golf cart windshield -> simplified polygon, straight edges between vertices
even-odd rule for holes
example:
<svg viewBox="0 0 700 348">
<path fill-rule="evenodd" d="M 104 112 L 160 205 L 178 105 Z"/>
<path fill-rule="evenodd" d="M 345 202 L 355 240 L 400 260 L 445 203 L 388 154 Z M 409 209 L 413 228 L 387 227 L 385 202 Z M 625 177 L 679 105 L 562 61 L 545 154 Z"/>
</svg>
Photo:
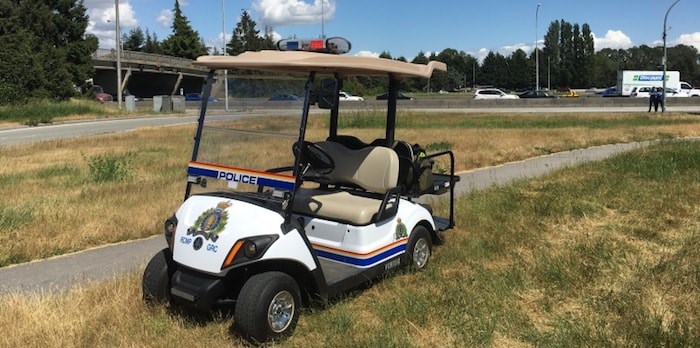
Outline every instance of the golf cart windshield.
<svg viewBox="0 0 700 348">
<path fill-rule="evenodd" d="M 339 102 L 339 91 L 345 79 L 352 76 L 383 77 L 390 80 L 385 132 L 377 145 L 389 147 L 393 144 L 396 118 L 396 97 L 400 79 L 410 77 L 430 78 L 434 70 L 447 70 L 444 63 L 432 61 L 425 65 L 368 57 L 351 57 L 309 52 L 260 51 L 243 53 L 237 56 L 202 56 L 194 63 L 211 69 L 203 90 L 203 101 L 192 159 L 188 168 L 188 183 L 186 198 L 193 190 L 232 190 L 258 193 L 257 199 L 265 199 L 266 195 L 290 213 L 288 201 L 294 198 L 295 192 L 310 174 L 316 174 L 316 180 L 331 172 L 335 164 L 332 157 L 314 143 L 338 138 Z M 217 69 L 235 69 L 237 77 L 231 83 L 235 98 L 256 98 L 276 112 L 236 118 L 231 115 L 205 115 L 214 75 Z M 323 122 L 322 127 L 308 127 L 317 131 L 307 131 L 308 122 Z M 321 112 L 325 117 L 310 119 L 309 113 Z M 282 74 L 282 79 L 274 83 L 271 76 Z M 247 76 L 241 76 L 240 72 L 247 72 Z M 281 112 L 282 107 L 287 107 L 286 112 Z M 340 164 L 346 158 L 338 158 Z M 324 184 L 323 180 L 314 182 Z"/>
</svg>

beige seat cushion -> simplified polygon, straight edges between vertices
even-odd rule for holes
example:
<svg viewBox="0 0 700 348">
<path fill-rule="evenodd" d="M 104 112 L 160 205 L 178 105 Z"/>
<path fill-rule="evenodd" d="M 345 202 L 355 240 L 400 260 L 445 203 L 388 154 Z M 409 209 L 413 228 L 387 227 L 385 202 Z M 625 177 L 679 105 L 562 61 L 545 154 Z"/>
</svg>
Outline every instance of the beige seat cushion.
<svg viewBox="0 0 700 348">
<path fill-rule="evenodd" d="M 382 201 L 378 199 L 371 198 L 355 195 L 345 191 L 329 191 L 318 189 L 310 189 L 300 188 L 295 195 L 293 210 L 298 213 L 306 215 L 316 216 L 327 219 L 347 222 L 356 225 L 367 225 L 372 221 L 372 217 L 378 212 Z"/>
<path fill-rule="evenodd" d="M 371 223 L 373 218 L 379 211 L 382 201 L 382 195 L 397 185 L 399 166 L 398 156 L 394 150 L 384 147 L 369 147 L 355 150 L 349 149 L 341 144 L 327 141 L 316 144 L 322 149 L 333 159 L 335 166 L 331 173 L 324 175 L 329 184 L 352 184 L 360 187 L 370 193 L 381 194 L 374 197 L 367 197 L 358 192 L 308 188 L 299 188 L 295 194 L 293 206 L 294 211 L 301 214 L 315 216 L 331 220 L 345 222 L 355 225 L 366 225 Z"/>
<path fill-rule="evenodd" d="M 399 165 L 398 157 L 395 151 L 386 147 L 373 146 L 355 150 L 350 149 L 341 144 L 329 141 L 316 143 L 323 150 L 334 160 L 335 166 L 332 172 L 326 175 L 327 179 L 333 183 L 340 183 L 353 184 L 359 186 L 369 192 L 384 193 L 388 190 L 395 187 L 398 181 Z"/>
</svg>

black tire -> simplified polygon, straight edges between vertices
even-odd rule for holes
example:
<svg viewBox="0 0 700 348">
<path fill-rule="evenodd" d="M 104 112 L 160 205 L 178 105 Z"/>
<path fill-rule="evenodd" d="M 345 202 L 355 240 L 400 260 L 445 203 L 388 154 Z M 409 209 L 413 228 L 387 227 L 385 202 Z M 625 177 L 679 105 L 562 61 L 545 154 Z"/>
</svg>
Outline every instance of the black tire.
<svg viewBox="0 0 700 348">
<path fill-rule="evenodd" d="M 294 331 L 299 317 L 300 293 L 297 283 L 287 274 L 280 272 L 267 272 L 252 276 L 243 286 L 238 296 L 234 316 L 234 327 L 243 337 L 254 343 L 262 343 L 287 337 Z"/>
<path fill-rule="evenodd" d="M 410 268 L 419 270 L 425 268 L 432 253 L 432 239 L 430 234 L 426 228 L 421 225 L 417 225 L 410 234 L 409 241 L 407 245 L 406 253 L 408 256 L 409 266 Z"/>
<path fill-rule="evenodd" d="M 170 287 L 171 281 L 171 277 L 174 272 L 174 263 L 169 249 L 165 248 L 153 256 L 144 271 L 142 283 L 143 300 L 149 304 L 161 304 L 168 303 L 171 298 Z"/>
</svg>

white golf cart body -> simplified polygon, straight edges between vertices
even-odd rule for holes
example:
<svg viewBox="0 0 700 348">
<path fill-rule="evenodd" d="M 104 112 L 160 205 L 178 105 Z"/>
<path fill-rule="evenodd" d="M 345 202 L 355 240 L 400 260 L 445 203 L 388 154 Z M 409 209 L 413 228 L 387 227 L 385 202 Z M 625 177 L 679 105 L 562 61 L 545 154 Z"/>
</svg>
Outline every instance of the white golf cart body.
<svg viewBox="0 0 700 348">
<path fill-rule="evenodd" d="M 408 77 L 430 78 L 434 70 L 446 70 L 445 64 L 435 61 L 422 65 L 377 58 L 341 56 L 322 53 L 263 51 L 244 53 L 238 56 L 203 56 L 194 63 L 212 70 L 204 86 L 201 109 L 192 157 L 187 170 L 188 179 L 184 202 L 164 226 L 169 248 L 163 251 L 168 260 L 165 295 L 170 300 L 206 311 L 224 305 L 233 305 L 241 301 L 239 294 L 247 281 L 256 275 L 277 272 L 287 275 L 294 280 L 302 295 L 318 295 L 322 298 L 333 298 L 403 265 L 425 266 L 433 244 L 440 243 L 440 232 L 454 226 L 453 205 L 454 184 L 459 180 L 454 174 L 454 159 L 450 151 L 444 151 L 434 156 L 448 156 L 451 167 L 449 173 L 429 175 L 431 182 L 419 189 L 416 169 L 411 148 L 394 139 L 398 80 Z M 236 121 L 209 120 L 206 111 L 215 71 L 222 69 L 307 74 L 303 110 L 290 117 L 275 120 L 270 129 L 284 128 L 286 121 L 293 131 L 278 138 L 261 121 L 258 130 L 240 129 Z M 351 136 L 338 134 L 338 95 L 344 78 L 353 76 L 389 77 L 389 96 L 385 137 L 367 144 Z M 310 110 L 315 104 L 329 110 L 329 132 L 327 138 L 313 143 L 307 141 L 306 129 Z M 267 147 L 283 146 L 287 162 L 274 169 L 250 167 L 231 159 L 245 151 L 253 162 L 275 155 L 266 151 Z M 421 195 L 450 193 L 450 217 L 436 218 L 429 207 L 413 200 Z M 271 334 L 286 332 L 290 320 L 282 320 L 278 331 L 270 318 Z M 317 75 L 331 76 L 325 88 L 315 85 Z M 294 308 L 298 305 L 287 296 L 279 302 Z M 410 169 L 414 185 L 406 182 L 406 174 Z M 317 170 L 315 160 L 330 165 Z M 257 339 L 267 338 L 262 334 L 246 333 Z M 148 290 L 144 274 L 144 294 Z M 259 135 L 267 140 L 252 140 Z"/>
</svg>

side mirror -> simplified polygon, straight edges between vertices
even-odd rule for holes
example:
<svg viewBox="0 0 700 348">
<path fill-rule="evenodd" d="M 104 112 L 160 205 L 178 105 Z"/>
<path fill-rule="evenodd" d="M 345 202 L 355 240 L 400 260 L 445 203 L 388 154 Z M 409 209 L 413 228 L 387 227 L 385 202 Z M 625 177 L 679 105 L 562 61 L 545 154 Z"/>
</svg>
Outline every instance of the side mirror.
<svg viewBox="0 0 700 348">
<path fill-rule="evenodd" d="M 338 98 L 338 81 L 333 78 L 328 78 L 321 81 L 319 90 L 317 91 L 316 98 L 317 106 L 322 109 L 331 109 L 335 108 Z"/>
</svg>

